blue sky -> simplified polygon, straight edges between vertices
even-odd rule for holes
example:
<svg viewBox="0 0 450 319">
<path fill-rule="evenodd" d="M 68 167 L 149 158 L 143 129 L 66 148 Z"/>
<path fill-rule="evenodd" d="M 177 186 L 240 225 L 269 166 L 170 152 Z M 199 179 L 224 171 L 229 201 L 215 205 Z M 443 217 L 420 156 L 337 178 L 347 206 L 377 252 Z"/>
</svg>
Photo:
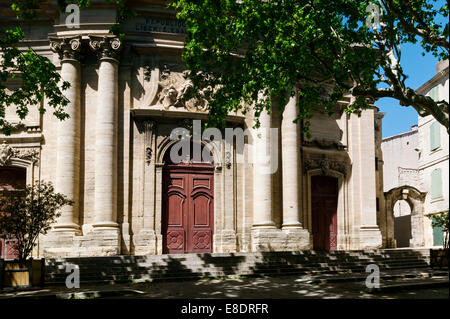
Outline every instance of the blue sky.
<svg viewBox="0 0 450 319">
<path fill-rule="evenodd" d="M 418 88 L 436 74 L 436 63 L 439 61 L 430 54 L 422 55 L 422 49 L 419 44 L 405 44 L 402 48 L 402 56 L 401 63 L 405 72 L 409 77 L 406 81 L 406 85 L 414 89 Z M 383 119 L 383 130 L 382 132 L 383 138 L 405 132 L 409 131 L 412 125 L 417 124 L 418 120 L 417 112 L 411 107 L 404 107 L 400 106 L 397 100 L 390 98 L 384 98 L 377 101 L 375 104 L 385 115 Z"/>
<path fill-rule="evenodd" d="M 439 60 L 430 54 L 422 55 L 423 50 L 419 43 L 415 44 L 404 44 L 402 47 L 402 53 L 401 64 L 405 72 L 409 77 L 406 81 L 406 85 L 414 89 L 416 89 L 433 77 L 436 73 L 436 64 Z M 411 107 L 404 107 L 400 106 L 397 100 L 390 98 L 384 98 L 377 101 L 375 104 L 385 115 L 383 119 L 383 129 L 382 134 L 383 138 L 409 131 L 411 126 L 418 123 L 418 116 L 416 111 Z M 440 8 L 445 2 L 444 0 L 430 1 L 434 4 L 435 8 Z M 444 23 L 448 20 L 438 14 L 436 18 L 437 22 Z"/>
</svg>

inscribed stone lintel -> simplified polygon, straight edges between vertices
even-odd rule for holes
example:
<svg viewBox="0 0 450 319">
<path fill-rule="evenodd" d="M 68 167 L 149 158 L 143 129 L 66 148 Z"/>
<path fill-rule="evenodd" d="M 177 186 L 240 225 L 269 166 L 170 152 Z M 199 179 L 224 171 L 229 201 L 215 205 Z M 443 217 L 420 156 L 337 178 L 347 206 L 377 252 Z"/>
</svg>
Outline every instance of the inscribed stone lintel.
<svg viewBox="0 0 450 319">
<path fill-rule="evenodd" d="M 328 175 L 330 171 L 336 171 L 346 176 L 350 168 L 350 164 L 345 160 L 339 160 L 333 159 L 324 155 L 320 156 L 304 156 L 303 169 L 305 175 L 310 171 L 316 169 L 321 169 L 323 175 Z"/>
</svg>

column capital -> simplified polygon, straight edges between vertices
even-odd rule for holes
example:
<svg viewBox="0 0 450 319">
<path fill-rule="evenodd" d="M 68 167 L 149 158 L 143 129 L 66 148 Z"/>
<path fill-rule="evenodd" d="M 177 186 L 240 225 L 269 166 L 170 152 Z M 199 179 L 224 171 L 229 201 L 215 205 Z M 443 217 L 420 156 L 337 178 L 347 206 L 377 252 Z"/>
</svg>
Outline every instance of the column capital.
<svg viewBox="0 0 450 319">
<path fill-rule="evenodd" d="M 89 40 L 89 45 L 92 50 L 97 53 L 99 60 L 106 59 L 112 59 L 118 62 L 118 58 L 120 51 L 122 48 L 122 43 L 118 37 L 112 36 L 89 36 L 90 42 Z"/>
<path fill-rule="evenodd" d="M 56 53 L 58 53 L 61 61 L 70 60 L 74 60 L 79 61 L 80 59 L 81 44 L 82 44 L 81 40 L 81 36 L 76 36 L 74 37 L 66 37 L 62 38 L 54 37 L 49 37 L 51 50 Z"/>
</svg>

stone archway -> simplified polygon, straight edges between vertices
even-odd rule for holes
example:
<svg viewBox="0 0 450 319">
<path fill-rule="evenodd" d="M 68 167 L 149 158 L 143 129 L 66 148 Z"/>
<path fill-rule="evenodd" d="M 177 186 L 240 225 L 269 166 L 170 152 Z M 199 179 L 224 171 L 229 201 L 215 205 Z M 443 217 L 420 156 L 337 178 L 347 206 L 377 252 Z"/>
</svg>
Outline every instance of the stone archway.
<svg viewBox="0 0 450 319">
<path fill-rule="evenodd" d="M 425 246 L 424 227 L 424 204 L 426 193 L 420 191 L 414 187 L 405 185 L 390 190 L 384 193 L 385 199 L 386 217 L 383 234 L 386 242 L 385 245 L 388 248 L 393 248 L 397 247 L 396 245 L 394 227 L 395 220 L 394 219 L 394 206 L 397 201 L 404 200 L 408 203 L 411 209 L 411 238 L 409 247 L 421 247 Z"/>
</svg>

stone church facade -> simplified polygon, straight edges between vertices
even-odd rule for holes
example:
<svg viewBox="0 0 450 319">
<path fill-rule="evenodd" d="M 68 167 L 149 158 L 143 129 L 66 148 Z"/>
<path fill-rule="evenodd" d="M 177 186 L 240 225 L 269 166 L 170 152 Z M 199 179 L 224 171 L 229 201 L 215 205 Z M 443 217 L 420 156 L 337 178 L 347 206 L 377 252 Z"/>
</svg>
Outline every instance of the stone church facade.
<svg viewBox="0 0 450 319">
<path fill-rule="evenodd" d="M 252 114 L 230 114 L 227 119 L 229 129 L 248 131 L 242 147 L 225 139 L 218 141 L 207 135 L 200 144 L 212 158 L 204 164 L 189 160 L 179 164 L 171 162 L 168 155 L 179 140 L 170 138 L 175 128 L 183 128 L 187 136 L 193 135 L 193 120 L 206 121 L 207 103 L 201 100 L 182 101 L 182 96 L 192 87 L 181 59 L 185 28 L 165 6 L 165 2 L 149 1 L 145 5 L 137 1 L 134 8 L 139 15 L 124 24 L 125 38 L 121 40 L 107 33 L 116 18 L 116 10 L 111 7 L 94 3 L 90 9 L 82 11 L 80 28 L 67 28 L 56 7 L 49 4 L 42 18 L 24 27 L 28 44 L 38 53 L 49 58 L 59 69 L 63 79 L 72 84 L 65 93 L 70 102 L 66 109 L 71 117 L 64 121 L 55 120 L 50 109 L 42 117 L 35 106 L 30 106 L 30 115 L 11 136 L 0 135 L 0 187 L 18 187 L 41 180 L 53 182 L 57 191 L 73 199 L 76 204 L 64 208 L 61 216 L 48 234 L 40 237 L 34 256 L 100 256 L 124 254 L 138 255 L 176 253 L 275 251 L 313 249 L 347 250 L 380 248 L 385 244 L 383 229 L 378 226 L 383 207 L 383 191 L 381 141 L 381 116 L 376 108 L 363 111 L 360 117 L 343 113 L 332 116 L 316 113 L 311 124 L 311 140 L 302 135 L 300 125 L 292 122 L 296 116 L 295 97 L 291 98 L 283 113 L 262 114 L 261 129 L 276 128 L 278 133 L 274 136 L 254 130 Z M 252 150 L 266 154 L 269 148 L 270 161 L 252 160 Z M 260 173 L 262 169 L 275 161 L 277 169 L 272 173 Z M 19 123 L 12 106 L 6 116 L 10 121 Z M 340 103 L 351 103 L 351 95 Z M 10 82 L 11 89 L 18 84 Z"/>
</svg>

